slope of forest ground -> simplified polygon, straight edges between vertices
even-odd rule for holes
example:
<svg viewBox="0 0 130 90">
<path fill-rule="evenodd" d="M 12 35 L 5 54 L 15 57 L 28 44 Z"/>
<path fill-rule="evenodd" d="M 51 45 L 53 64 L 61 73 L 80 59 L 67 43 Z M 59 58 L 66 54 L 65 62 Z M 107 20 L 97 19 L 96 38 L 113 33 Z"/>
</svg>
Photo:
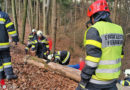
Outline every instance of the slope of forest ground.
<svg viewBox="0 0 130 90">
<path fill-rule="evenodd" d="M 6 81 L 8 89 L 11 90 L 30 90 L 34 89 L 43 90 L 50 90 L 48 89 L 55 90 L 75 90 L 76 86 L 77 86 L 77 82 L 74 81 L 62 76 L 62 75 L 55 73 L 56 72 L 48 69 L 42 69 L 32 65 L 28 64 L 24 64 L 23 57 L 26 55 L 24 51 L 25 46 L 19 43 L 17 46 L 13 44 L 11 44 L 11 52 L 14 71 L 19 77 L 17 80 L 7 81 Z M 75 64 L 79 62 L 79 57 L 83 57 L 84 59 L 85 53 L 85 49 L 83 49 L 82 44 L 84 32 L 86 28 L 84 23 L 87 21 L 83 19 L 83 20 L 78 21 L 81 23 L 75 25 L 67 30 L 68 31 L 64 31 L 62 25 L 59 29 L 61 30 L 58 30 L 57 35 L 56 50 L 68 50 L 70 51 L 72 55 L 70 64 Z M 129 60 L 130 56 L 129 54 L 130 50 L 129 45 L 130 47 L 130 40 L 129 42 L 130 36 L 127 36 L 125 47 L 125 58 L 121 61 L 123 62 L 122 66 L 122 70 L 127 69 L 125 68 L 130 68 L 130 64 Z M 27 38 L 29 33 L 30 33 L 29 26 L 27 23 L 25 39 L 25 43 L 27 42 Z M 19 27 L 21 30 L 21 25 L 19 22 Z M 121 76 L 122 80 L 123 78 L 123 73 Z M 19 29 L 20 33 L 22 32 Z M 75 36 L 74 34 L 75 31 Z M 80 45 L 81 43 L 81 47 Z M 68 33 L 65 33 L 66 32 Z"/>
<path fill-rule="evenodd" d="M 8 86 L 9 90 L 35 90 L 33 89 L 40 90 L 45 90 L 43 89 L 47 90 L 51 89 L 52 90 L 74 90 L 76 88 L 77 84 L 76 82 L 67 78 L 66 78 L 59 74 L 56 74 L 55 71 L 50 70 L 46 69 L 42 69 L 32 65 L 28 64 L 24 64 L 23 58 L 26 54 L 24 52 L 24 46 L 20 44 L 17 45 L 19 46 L 12 45 L 11 50 L 12 60 L 15 74 L 19 76 L 20 77 L 16 80 L 9 81 L 5 82 L 7 83 L 7 88 Z"/>
<path fill-rule="evenodd" d="M 51 90 L 49 89 L 54 90 L 74 90 L 76 88 L 77 84 L 76 82 L 67 78 L 62 76 L 62 75 L 54 73 L 56 72 L 48 69 L 42 69 L 32 65 L 28 64 L 24 64 L 24 63 L 23 59 L 26 54 L 25 53 L 24 48 L 25 50 L 25 45 L 23 45 L 19 43 L 17 44 L 19 45 L 14 45 L 12 42 L 11 47 L 11 53 L 13 65 L 15 74 L 19 76 L 20 77 L 16 80 L 8 81 L 6 81 L 7 87 L 9 90 L 31 90 L 35 89 L 40 90 Z M 25 38 L 25 43 L 26 45 L 28 34 L 30 33 L 29 26 L 27 23 Z M 19 28 L 21 28 L 21 24 L 19 24 Z M 19 30 L 20 32 L 19 33 L 21 34 L 21 31 Z"/>
</svg>

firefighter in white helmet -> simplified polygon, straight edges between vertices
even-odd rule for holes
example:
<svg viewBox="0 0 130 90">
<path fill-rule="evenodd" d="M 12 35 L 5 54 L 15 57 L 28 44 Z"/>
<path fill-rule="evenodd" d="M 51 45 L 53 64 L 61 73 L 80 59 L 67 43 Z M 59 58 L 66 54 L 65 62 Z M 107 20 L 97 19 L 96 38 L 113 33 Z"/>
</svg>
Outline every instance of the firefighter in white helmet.
<svg viewBox="0 0 130 90">
<path fill-rule="evenodd" d="M 47 39 L 46 38 L 45 36 L 44 38 L 42 31 L 40 30 L 38 31 L 37 32 L 37 39 L 34 40 L 32 46 L 32 50 L 34 51 L 35 50 L 36 51 L 36 55 L 40 58 L 42 58 L 47 59 L 47 55 L 48 55 L 50 51 L 49 52 L 49 47 L 48 43 L 49 43 Z"/>
<path fill-rule="evenodd" d="M 29 47 L 30 49 L 32 45 L 32 41 L 37 38 L 36 29 L 32 29 L 32 31 L 29 35 L 28 39 L 28 43 L 25 49 L 25 53 L 27 54 L 27 53 L 29 49 Z"/>
<path fill-rule="evenodd" d="M 123 80 L 118 80 L 118 83 L 124 86 L 130 86 L 130 69 L 126 69 L 124 73 L 125 75 L 125 79 Z"/>
</svg>

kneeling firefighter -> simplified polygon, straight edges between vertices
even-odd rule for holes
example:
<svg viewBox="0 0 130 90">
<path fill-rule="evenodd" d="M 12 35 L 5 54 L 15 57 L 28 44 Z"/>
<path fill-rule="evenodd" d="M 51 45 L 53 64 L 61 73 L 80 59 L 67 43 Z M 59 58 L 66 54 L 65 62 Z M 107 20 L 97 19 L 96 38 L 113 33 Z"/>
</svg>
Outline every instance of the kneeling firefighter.
<svg viewBox="0 0 130 90">
<path fill-rule="evenodd" d="M 32 46 L 32 50 L 34 51 L 35 50 L 36 51 L 36 55 L 40 58 L 42 58 L 47 59 L 47 55 L 48 55 L 50 51 L 49 48 L 49 43 L 47 39 L 46 38 L 45 36 L 44 38 L 42 31 L 38 30 L 40 31 L 37 31 L 37 39 L 34 40 Z"/>
<path fill-rule="evenodd" d="M 34 29 L 32 29 L 32 33 L 30 33 L 28 39 L 28 43 L 25 49 L 25 51 L 26 55 L 30 47 L 31 49 L 32 46 L 32 41 L 35 40 L 36 40 L 37 36 L 36 30 Z"/>
<path fill-rule="evenodd" d="M 68 65 L 70 61 L 70 55 L 71 57 L 70 52 L 66 51 L 58 51 L 53 54 L 49 55 L 48 54 L 48 59 L 56 63 L 58 63 L 62 65 Z"/>
<path fill-rule="evenodd" d="M 112 23 L 110 17 L 110 13 L 106 0 L 97 0 L 88 8 L 88 12 L 87 14 L 90 18 L 90 20 L 92 24 L 86 31 L 84 37 L 84 45 L 86 48 L 86 53 L 87 55 L 85 59 L 85 66 L 82 71 L 81 74 L 81 80 L 76 90 L 117 90 L 116 84 L 118 77 L 119 79 L 121 64 L 121 59 L 123 52 L 122 48 L 123 46 L 124 38 L 122 27 L 116 24 Z"/>
</svg>

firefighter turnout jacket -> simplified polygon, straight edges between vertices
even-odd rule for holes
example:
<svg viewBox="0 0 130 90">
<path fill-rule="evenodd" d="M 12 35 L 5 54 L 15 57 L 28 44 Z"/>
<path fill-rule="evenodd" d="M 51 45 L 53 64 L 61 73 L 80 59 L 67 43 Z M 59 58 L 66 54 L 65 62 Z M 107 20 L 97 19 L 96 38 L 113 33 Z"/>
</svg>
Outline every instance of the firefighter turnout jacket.
<svg viewBox="0 0 130 90">
<path fill-rule="evenodd" d="M 38 39 L 38 38 L 32 41 L 32 50 L 36 50 L 36 55 L 41 58 L 45 58 L 46 59 L 48 53 L 46 52 L 49 51 L 49 44 L 47 43 L 49 43 L 47 39 L 43 36 L 41 37 L 43 38 Z"/>
<path fill-rule="evenodd" d="M 13 41 L 18 42 L 18 37 L 14 27 L 13 21 L 12 23 L 8 15 L 9 14 L 7 14 L 4 12 L 0 11 L 0 51 L 9 50 L 10 45 L 9 42 L 9 38 L 8 34 L 11 35 L 11 36 L 13 40 Z"/>
<path fill-rule="evenodd" d="M 30 33 L 28 39 L 28 41 L 32 41 L 37 38 L 37 34 Z"/>
<path fill-rule="evenodd" d="M 86 60 L 86 64 L 83 70 L 82 71 L 81 75 L 81 79 L 87 83 L 90 82 L 94 84 L 109 84 L 113 82 L 118 78 L 120 74 L 121 62 L 121 57 L 123 42 L 123 32 L 122 28 L 118 25 L 114 24 L 110 22 L 103 21 L 99 21 L 90 27 L 88 29 L 85 33 L 84 40 L 84 44 L 86 48 L 86 54 L 87 52 Z M 81 84 L 79 85 L 83 88 L 85 88 L 86 87 Z"/>
<path fill-rule="evenodd" d="M 70 52 L 66 51 L 58 51 L 54 54 L 55 58 L 55 62 L 56 62 L 63 65 L 68 65 L 70 60 L 70 55 L 71 57 Z"/>
<path fill-rule="evenodd" d="M 30 49 L 33 43 L 33 41 L 37 39 L 37 34 L 30 33 L 28 37 L 28 43 L 25 49 L 26 50 L 28 51 L 29 49 L 29 47 Z"/>
</svg>

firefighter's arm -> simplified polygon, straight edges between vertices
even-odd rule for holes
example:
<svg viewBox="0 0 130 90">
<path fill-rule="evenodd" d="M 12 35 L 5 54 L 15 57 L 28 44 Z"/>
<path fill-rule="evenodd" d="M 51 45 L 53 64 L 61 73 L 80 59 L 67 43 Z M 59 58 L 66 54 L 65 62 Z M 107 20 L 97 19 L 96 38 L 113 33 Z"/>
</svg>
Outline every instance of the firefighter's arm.
<svg viewBox="0 0 130 90">
<path fill-rule="evenodd" d="M 5 27 L 7 30 L 9 35 L 11 35 L 12 39 L 14 42 L 18 42 L 19 40 L 17 33 L 14 26 L 13 21 L 12 23 L 8 15 L 6 13 L 5 20 L 6 18 Z"/>
<path fill-rule="evenodd" d="M 129 81 L 127 80 L 118 80 L 117 82 L 123 86 L 129 86 Z"/>
<path fill-rule="evenodd" d="M 31 41 L 31 38 L 33 38 L 33 35 L 30 34 L 28 37 L 28 41 Z"/>
<path fill-rule="evenodd" d="M 46 39 L 45 38 L 46 43 L 46 47 L 49 52 L 49 41 Z"/>
<path fill-rule="evenodd" d="M 82 88 L 85 87 L 91 78 L 92 75 L 94 74 L 100 59 L 102 53 L 101 48 L 101 43 L 102 41 L 97 30 L 94 28 L 90 28 L 85 34 L 84 40 L 84 44 L 86 48 L 86 53 L 87 55 L 85 59 L 85 66 L 82 71 L 81 74 L 81 80 L 80 85 Z"/>
<path fill-rule="evenodd" d="M 124 52 L 122 48 L 121 59 L 125 58 L 124 57 Z"/>
</svg>

